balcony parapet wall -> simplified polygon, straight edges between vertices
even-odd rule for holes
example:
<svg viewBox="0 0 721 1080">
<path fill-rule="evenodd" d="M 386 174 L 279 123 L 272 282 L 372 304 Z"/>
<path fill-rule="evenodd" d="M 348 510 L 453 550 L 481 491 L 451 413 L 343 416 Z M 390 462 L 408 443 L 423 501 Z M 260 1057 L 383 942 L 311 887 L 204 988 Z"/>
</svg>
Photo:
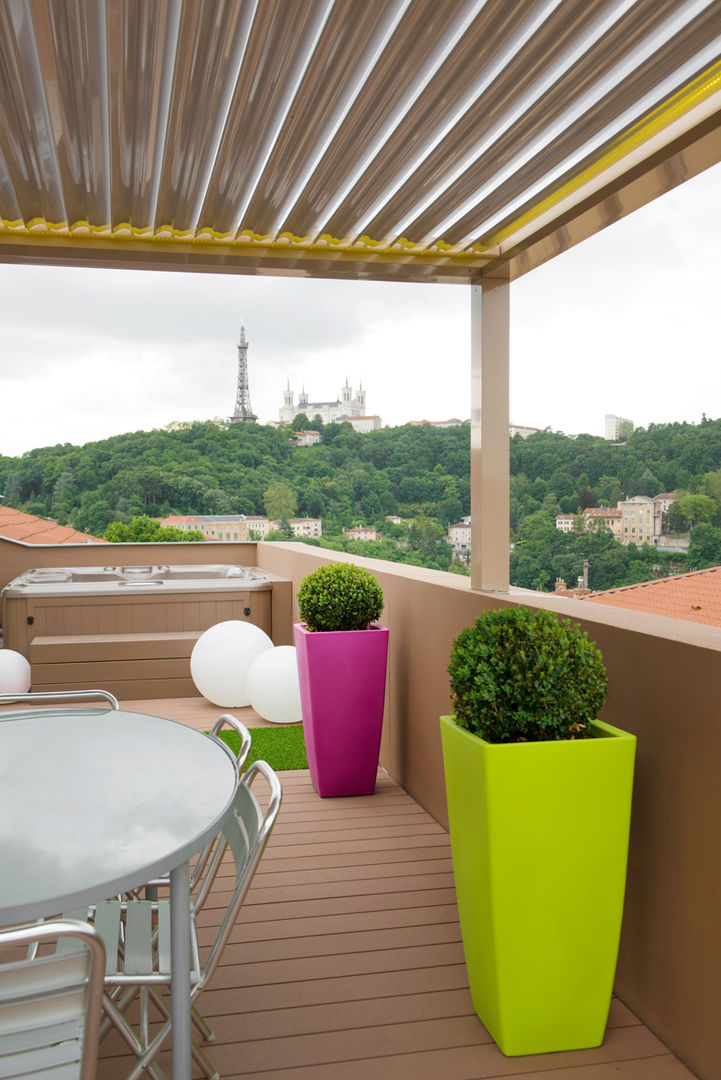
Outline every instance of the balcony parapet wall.
<svg viewBox="0 0 721 1080">
<path fill-rule="evenodd" d="M 608 673 L 609 695 L 601 718 L 636 734 L 638 741 L 626 907 L 616 985 L 618 995 L 701 1080 L 721 1080 L 721 1028 L 717 1016 L 721 992 L 721 918 L 721 848 L 717 841 L 721 809 L 719 766 L 721 759 L 721 629 L 521 590 L 500 594 L 473 592 L 466 577 L 414 567 L 353 557 L 376 574 L 385 592 L 384 624 L 390 628 L 388 687 L 381 755 L 382 765 L 443 825 L 447 820 L 438 716 L 449 711 L 447 663 L 453 638 L 485 609 L 523 603 L 576 619 L 602 650 Z M 294 595 L 302 578 L 321 563 L 350 560 L 347 555 L 301 544 L 259 544 L 258 565 L 293 579 Z"/>
</svg>

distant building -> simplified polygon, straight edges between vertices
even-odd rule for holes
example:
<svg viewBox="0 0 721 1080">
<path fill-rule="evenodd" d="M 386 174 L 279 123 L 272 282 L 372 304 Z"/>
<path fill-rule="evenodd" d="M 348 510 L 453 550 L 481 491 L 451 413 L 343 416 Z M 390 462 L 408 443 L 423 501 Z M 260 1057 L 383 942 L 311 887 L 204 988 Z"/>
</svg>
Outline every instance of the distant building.
<svg viewBox="0 0 721 1080">
<path fill-rule="evenodd" d="M 609 529 L 614 535 L 615 539 L 621 539 L 622 517 L 622 511 L 617 508 L 599 507 L 601 508 L 588 508 L 583 511 L 583 517 L 587 529 L 592 530 L 597 530 L 603 528 Z"/>
<path fill-rule="evenodd" d="M 161 520 L 160 525 L 173 526 L 184 531 L 200 530 L 208 540 L 231 541 L 246 541 L 265 538 L 270 532 L 279 527 L 281 520 L 271 520 L 266 517 L 253 515 L 196 515 L 176 516 L 172 515 Z M 295 536 L 321 537 L 322 532 L 322 524 L 320 519 L 306 518 L 295 518 L 287 520 Z"/>
<path fill-rule="evenodd" d="M 605 439 L 616 442 L 627 439 L 634 429 L 634 425 L 631 420 L 617 416 L 613 414 L 605 414 Z"/>
<path fill-rule="evenodd" d="M 471 538 L 471 526 L 469 522 L 465 521 L 462 521 L 449 525 L 447 536 L 450 545 L 454 556 L 461 561 L 467 562 L 470 554 Z"/>
<path fill-rule="evenodd" d="M 509 430 L 510 436 L 512 437 L 517 434 L 524 438 L 528 437 L 532 434 L 539 432 L 541 429 L 533 427 L 511 424 L 510 423 Z"/>
<path fill-rule="evenodd" d="M 403 520 L 399 515 L 386 515 L 385 520 L 391 523 L 396 524 L 401 524 Z"/>
<path fill-rule="evenodd" d="M 288 519 L 288 523 L 293 531 L 294 536 L 313 538 L 320 538 L 322 534 L 322 523 L 320 519 L 306 518 L 295 518 Z"/>
<path fill-rule="evenodd" d="M 367 416 L 350 417 L 349 421 L 354 430 L 360 433 L 367 433 L 371 431 L 380 429 L 381 425 L 381 418 L 377 415 L 371 415 Z"/>
<path fill-rule="evenodd" d="M 447 420 L 439 421 L 430 421 L 426 419 L 420 420 L 415 420 L 408 422 L 413 426 L 420 426 L 426 424 L 435 427 L 440 428 L 457 427 L 463 424 L 462 420 L 454 417 Z"/>
<path fill-rule="evenodd" d="M 264 539 L 272 531 L 280 526 L 280 520 L 271 520 L 266 517 L 253 515 L 193 515 L 177 516 L 171 515 L 161 520 L 160 524 L 164 526 L 173 526 L 183 531 L 200 530 L 208 540 L 227 541 L 251 541 L 257 539 Z M 287 520 L 295 536 L 321 537 L 322 532 L 322 524 L 320 519 L 304 518 L 296 518 Z"/>
<path fill-rule="evenodd" d="M 679 496 L 673 493 L 663 493 L 653 498 L 639 495 L 629 499 L 618 502 L 616 508 L 588 508 L 582 511 L 585 526 L 588 530 L 603 528 L 609 529 L 617 540 L 625 545 L 646 543 L 664 547 L 663 534 L 665 530 L 665 516 L 671 503 Z M 559 531 L 573 532 L 578 514 L 560 514 L 555 517 L 556 527 Z"/>
<path fill-rule="evenodd" d="M 322 437 L 320 432 L 313 430 L 305 430 L 296 432 L 292 438 L 292 441 L 299 446 L 310 446 L 318 444 L 321 440 Z"/>
<path fill-rule="evenodd" d="M 628 544 L 653 543 L 655 524 L 654 503 L 652 498 L 642 495 L 638 495 L 626 500 L 621 501 L 617 504 L 622 516 L 620 535 L 621 543 Z"/>
<path fill-rule="evenodd" d="M 366 405 L 366 393 L 361 386 L 355 394 L 347 379 L 345 385 L 341 390 L 341 398 L 334 401 L 310 401 L 305 389 L 299 395 L 298 402 L 294 404 L 294 393 L 288 384 L 283 396 L 284 400 L 279 412 L 280 423 L 291 423 L 297 414 L 303 413 L 313 420 L 318 416 L 324 424 L 336 422 L 351 421 L 355 418 L 367 418 Z"/>
<path fill-rule="evenodd" d="M 374 527 L 357 526 L 350 529 L 344 530 L 344 536 L 350 540 L 365 540 L 374 541 L 380 538 Z"/>
</svg>

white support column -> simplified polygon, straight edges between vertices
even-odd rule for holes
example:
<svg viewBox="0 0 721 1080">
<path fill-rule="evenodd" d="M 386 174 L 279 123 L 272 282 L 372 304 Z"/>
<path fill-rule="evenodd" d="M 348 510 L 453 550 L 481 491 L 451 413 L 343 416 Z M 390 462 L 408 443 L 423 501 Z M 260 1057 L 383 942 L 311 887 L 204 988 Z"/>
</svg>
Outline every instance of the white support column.
<svg viewBox="0 0 721 1080">
<path fill-rule="evenodd" d="M 471 587 L 477 589 L 507 592 L 509 587 L 509 367 L 510 285 L 507 280 L 485 279 L 482 284 L 471 287 Z"/>
</svg>

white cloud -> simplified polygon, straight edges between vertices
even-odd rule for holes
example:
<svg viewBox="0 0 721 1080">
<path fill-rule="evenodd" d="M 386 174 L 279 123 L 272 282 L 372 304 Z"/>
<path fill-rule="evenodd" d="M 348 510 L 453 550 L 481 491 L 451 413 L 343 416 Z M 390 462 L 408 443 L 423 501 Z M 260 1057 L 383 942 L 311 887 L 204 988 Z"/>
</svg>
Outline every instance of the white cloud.
<svg viewBox="0 0 721 1080">
<path fill-rule="evenodd" d="M 249 339 L 250 400 L 261 421 L 276 419 L 287 379 L 297 394 L 304 384 L 312 400 L 334 400 L 347 376 L 352 386 L 364 383 L 369 411 L 380 414 L 385 423 L 469 416 L 469 295 L 465 287 L 342 281 L 0 265 L 3 302 L 0 314 L 0 453 L 12 454 L 57 442 L 80 443 L 125 431 L 163 426 L 171 421 L 229 416 L 235 401 L 239 326 L 243 320 Z M 601 434 L 606 411 L 628 416 L 637 424 L 721 416 L 720 350 L 717 253 L 721 242 L 719 165 L 516 282 L 511 291 L 511 418 L 516 423 Z"/>
</svg>

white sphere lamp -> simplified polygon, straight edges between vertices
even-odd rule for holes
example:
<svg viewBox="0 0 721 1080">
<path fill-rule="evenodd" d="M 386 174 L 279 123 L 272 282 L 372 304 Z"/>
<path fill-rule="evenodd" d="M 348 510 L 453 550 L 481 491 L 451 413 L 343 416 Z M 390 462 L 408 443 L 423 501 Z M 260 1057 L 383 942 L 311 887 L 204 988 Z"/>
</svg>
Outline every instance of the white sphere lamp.
<svg viewBox="0 0 721 1080">
<path fill-rule="evenodd" d="M 30 692 L 31 682 L 31 666 L 23 655 L 10 649 L 2 648 L 0 652 L 0 694 L 24 694 Z"/>
<path fill-rule="evenodd" d="M 193 681 L 200 694 L 214 704 L 224 707 L 242 707 L 251 703 L 245 686 L 249 668 L 259 655 L 273 647 L 272 639 L 256 625 L 235 620 L 228 620 L 212 626 L 201 635 L 193 648 L 190 659 L 190 670 Z"/>
<path fill-rule="evenodd" d="M 299 680 L 295 646 L 278 646 L 264 652 L 253 661 L 247 676 L 247 690 L 251 705 L 261 717 L 273 723 L 282 724 L 300 723 L 302 719 Z"/>
</svg>

